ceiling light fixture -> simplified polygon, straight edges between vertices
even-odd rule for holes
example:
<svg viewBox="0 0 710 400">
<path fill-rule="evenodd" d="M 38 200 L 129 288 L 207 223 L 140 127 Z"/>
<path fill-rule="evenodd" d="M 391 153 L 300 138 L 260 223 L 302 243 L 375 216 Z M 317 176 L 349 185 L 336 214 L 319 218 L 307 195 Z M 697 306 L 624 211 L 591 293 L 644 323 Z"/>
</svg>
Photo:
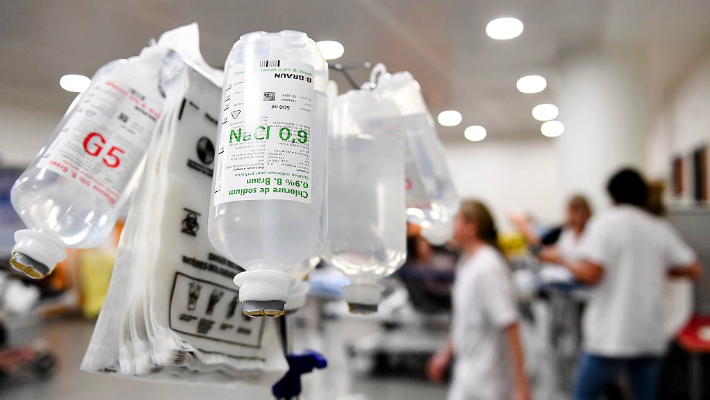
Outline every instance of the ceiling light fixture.
<svg viewBox="0 0 710 400">
<path fill-rule="evenodd" d="M 520 19 L 508 17 L 494 19 L 487 24 L 486 29 L 487 35 L 493 39 L 500 40 L 509 40 L 517 37 L 524 31 L 524 26 Z"/>
<path fill-rule="evenodd" d="M 91 82 L 91 80 L 87 77 L 82 75 L 68 74 L 70 75 L 65 75 L 60 78 L 59 83 L 62 88 L 63 89 L 70 92 L 82 92 L 88 88 Z"/>
<path fill-rule="evenodd" d="M 460 124 L 462 120 L 462 115 L 458 111 L 452 110 L 448 110 L 446 111 L 442 111 L 438 116 L 438 122 L 443 126 L 451 127 L 456 126 Z"/>
<path fill-rule="evenodd" d="M 546 122 L 541 125 L 541 131 L 544 136 L 551 138 L 561 136 L 564 131 L 564 124 L 559 121 L 550 121 Z"/>
<path fill-rule="evenodd" d="M 556 119 L 559 115 L 559 108 L 552 104 L 539 104 L 532 109 L 532 115 L 536 120 L 541 121 L 550 121 Z"/>
<path fill-rule="evenodd" d="M 547 86 L 547 82 L 545 78 L 541 76 L 537 75 L 529 75 L 521 78 L 517 81 L 516 86 L 519 91 L 527 94 L 538 93 L 544 90 Z"/>
<path fill-rule="evenodd" d="M 465 138 L 470 141 L 476 142 L 484 140 L 487 136 L 487 132 L 485 128 L 481 126 L 470 126 L 465 129 L 464 134 Z"/>
<path fill-rule="evenodd" d="M 320 50 L 323 56 L 327 60 L 333 60 L 341 57 L 344 53 L 344 46 L 340 43 L 336 41 L 320 41 L 316 43 Z"/>
</svg>

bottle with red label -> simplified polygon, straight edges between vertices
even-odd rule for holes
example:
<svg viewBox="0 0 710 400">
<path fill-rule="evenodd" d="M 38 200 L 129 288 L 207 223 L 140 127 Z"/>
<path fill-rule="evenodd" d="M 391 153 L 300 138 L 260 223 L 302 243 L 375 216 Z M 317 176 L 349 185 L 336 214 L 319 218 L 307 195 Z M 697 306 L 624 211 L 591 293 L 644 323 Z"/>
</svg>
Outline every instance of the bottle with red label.
<svg viewBox="0 0 710 400">
<path fill-rule="evenodd" d="M 31 278 L 40 279 L 51 273 L 56 265 L 67 257 L 65 248 L 89 248 L 97 246 L 108 237 L 136 182 L 163 107 L 159 75 L 168 50 L 147 47 L 138 57 L 110 62 L 96 72 L 91 83 L 60 122 L 50 139 L 34 161 L 14 184 L 11 194 L 12 205 L 28 228 L 15 233 L 15 245 L 12 252 L 11 265 Z"/>
<path fill-rule="evenodd" d="M 410 73 L 404 72 L 389 74 L 383 64 L 374 67 L 371 76 L 371 83 L 375 83 L 375 78 L 380 73 L 376 83 L 375 92 L 384 98 L 392 100 L 400 111 L 402 123 L 406 126 L 406 145 L 405 161 L 407 216 L 408 222 L 421 226 L 423 237 L 433 245 L 443 245 L 453 236 L 453 217 L 459 209 L 460 201 L 450 172 L 446 162 L 443 146 L 437 135 L 434 122 L 424 101 L 420 86 Z"/>
</svg>

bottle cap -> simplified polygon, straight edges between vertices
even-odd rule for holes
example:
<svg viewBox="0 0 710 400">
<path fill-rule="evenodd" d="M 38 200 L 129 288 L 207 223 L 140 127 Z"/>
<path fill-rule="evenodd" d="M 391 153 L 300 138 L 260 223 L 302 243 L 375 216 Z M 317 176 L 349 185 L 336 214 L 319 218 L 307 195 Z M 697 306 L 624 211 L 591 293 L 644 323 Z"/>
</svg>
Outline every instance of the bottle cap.
<svg viewBox="0 0 710 400">
<path fill-rule="evenodd" d="M 303 307 L 306 303 L 307 299 L 307 295 L 310 289 L 307 283 L 303 281 L 299 281 L 290 289 L 287 302 L 285 307 L 286 311 L 290 313 L 299 309 Z"/>
<path fill-rule="evenodd" d="M 235 276 L 234 283 L 240 287 L 239 294 L 239 299 L 243 304 L 245 315 L 258 317 L 262 316 L 273 317 L 278 317 L 284 314 L 284 309 L 286 301 L 288 300 L 289 290 L 295 283 L 295 279 L 290 275 L 284 272 L 273 270 L 254 270 L 242 272 Z"/>
<path fill-rule="evenodd" d="M 24 229 L 15 232 L 15 245 L 12 250 L 12 254 L 10 264 L 14 269 L 23 273 L 29 277 L 35 279 L 40 279 L 50 274 L 54 269 L 58 263 L 66 259 L 67 255 L 64 244 L 59 236 L 52 232 Z"/>
<path fill-rule="evenodd" d="M 449 219 L 439 222 L 430 222 L 427 224 L 422 224 L 421 234 L 429 243 L 436 246 L 440 246 L 445 244 L 452 238 L 454 231 L 453 221 Z"/>
<path fill-rule="evenodd" d="M 343 287 L 343 291 L 351 313 L 365 315 L 377 312 L 378 306 L 381 300 L 382 294 L 384 290 L 384 286 L 376 283 L 360 283 L 358 284 L 353 284 Z"/>
<path fill-rule="evenodd" d="M 276 318 L 285 314 L 285 302 L 276 300 L 274 301 L 247 301 L 243 302 L 243 314 L 252 317 L 269 317 Z"/>
</svg>

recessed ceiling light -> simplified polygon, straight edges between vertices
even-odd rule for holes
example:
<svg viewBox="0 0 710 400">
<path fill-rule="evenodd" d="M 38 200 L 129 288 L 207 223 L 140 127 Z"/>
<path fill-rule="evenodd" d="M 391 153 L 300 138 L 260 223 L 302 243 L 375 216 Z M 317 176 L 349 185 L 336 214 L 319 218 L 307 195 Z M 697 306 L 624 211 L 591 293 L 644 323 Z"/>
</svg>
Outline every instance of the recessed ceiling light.
<svg viewBox="0 0 710 400">
<path fill-rule="evenodd" d="M 547 87 L 547 82 L 545 78 L 541 76 L 537 75 L 531 75 L 522 77 L 518 80 L 516 86 L 519 91 L 526 94 L 537 93 L 542 91 Z"/>
<path fill-rule="evenodd" d="M 481 141 L 486 138 L 487 132 L 485 128 L 481 126 L 470 126 L 465 129 L 464 134 L 465 138 L 470 141 L 475 141 L 473 142 Z"/>
<path fill-rule="evenodd" d="M 59 83 L 62 88 L 67 91 L 72 92 L 82 92 L 88 88 L 91 82 L 91 81 L 88 77 L 81 75 L 69 74 L 61 77 Z"/>
<path fill-rule="evenodd" d="M 550 121 L 555 119 L 559 116 L 559 112 L 558 107 L 552 104 L 539 104 L 532 109 L 532 115 L 536 120 L 541 121 Z"/>
<path fill-rule="evenodd" d="M 542 124 L 541 129 L 542 134 L 547 137 L 557 137 L 561 135 L 564 131 L 564 124 L 559 121 L 549 121 Z"/>
<path fill-rule="evenodd" d="M 316 43 L 320 50 L 323 56 L 327 60 L 333 60 L 341 57 L 344 53 L 344 48 L 342 44 L 336 41 L 320 41 Z"/>
<path fill-rule="evenodd" d="M 442 111 L 438 116 L 438 122 L 443 126 L 451 127 L 452 126 L 456 126 L 460 124 L 462 120 L 462 115 L 458 111 L 452 110 L 448 110 L 446 111 Z"/>
<path fill-rule="evenodd" d="M 492 20 L 486 27 L 486 32 L 489 37 L 498 40 L 509 40 L 517 37 L 524 31 L 524 25 L 518 18 L 505 17 Z"/>
</svg>

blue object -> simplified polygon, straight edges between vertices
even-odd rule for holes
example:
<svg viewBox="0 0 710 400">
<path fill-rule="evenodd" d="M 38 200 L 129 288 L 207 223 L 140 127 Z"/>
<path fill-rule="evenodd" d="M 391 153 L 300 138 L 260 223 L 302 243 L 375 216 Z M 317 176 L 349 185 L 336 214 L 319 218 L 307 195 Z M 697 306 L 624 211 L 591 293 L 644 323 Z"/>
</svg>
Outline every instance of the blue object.
<svg viewBox="0 0 710 400">
<path fill-rule="evenodd" d="M 289 370 L 283 378 L 273 386 L 272 391 L 273 395 L 278 399 L 290 399 L 298 397 L 302 390 L 301 379 L 301 375 L 309 373 L 316 369 L 324 369 L 327 365 L 327 360 L 320 354 L 311 350 L 307 350 L 300 353 L 295 353 L 287 356 L 287 360 L 289 365 Z"/>
<path fill-rule="evenodd" d="M 574 391 L 574 400 L 580 400 L 597 399 L 601 397 L 610 382 L 624 372 L 628 373 L 633 398 L 648 400 L 654 400 L 658 398 L 657 394 L 662 364 L 662 358 L 653 356 L 633 357 L 601 357 L 583 352 L 580 359 Z"/>
<path fill-rule="evenodd" d="M 334 299 L 339 299 L 344 296 L 342 288 L 350 284 L 349 278 L 340 272 L 332 268 L 328 268 L 326 269 L 317 269 L 311 272 L 307 282 L 310 288 L 309 296 L 313 297 L 322 298 L 327 300 Z"/>
</svg>

